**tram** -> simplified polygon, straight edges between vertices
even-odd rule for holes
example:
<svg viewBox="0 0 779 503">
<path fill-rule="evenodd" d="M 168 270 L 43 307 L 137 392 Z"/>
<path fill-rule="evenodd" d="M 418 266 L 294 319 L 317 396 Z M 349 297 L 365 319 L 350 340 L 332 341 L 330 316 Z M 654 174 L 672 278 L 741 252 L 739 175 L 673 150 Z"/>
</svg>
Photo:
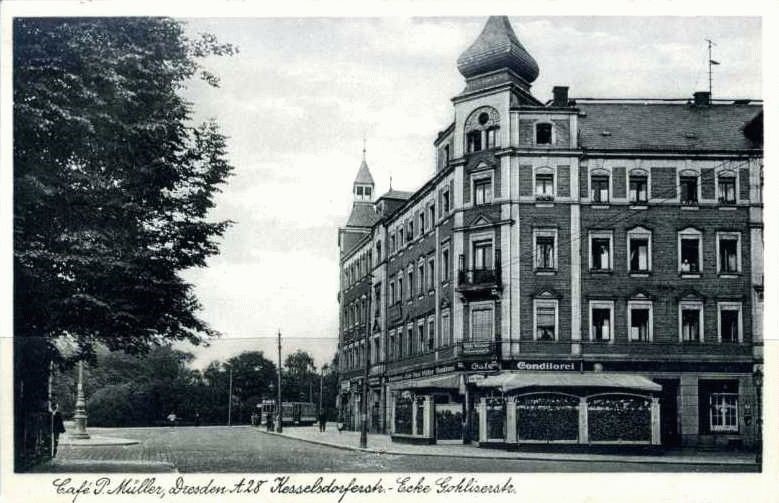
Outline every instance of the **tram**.
<svg viewBox="0 0 779 503">
<path fill-rule="evenodd" d="M 282 402 L 282 425 L 312 425 L 316 423 L 317 419 L 317 406 L 312 402 L 288 402 Z M 261 411 L 262 420 L 264 421 L 268 413 L 272 414 L 275 422 L 277 417 L 276 412 L 276 401 L 272 400 L 264 400 L 257 406 Z"/>
</svg>

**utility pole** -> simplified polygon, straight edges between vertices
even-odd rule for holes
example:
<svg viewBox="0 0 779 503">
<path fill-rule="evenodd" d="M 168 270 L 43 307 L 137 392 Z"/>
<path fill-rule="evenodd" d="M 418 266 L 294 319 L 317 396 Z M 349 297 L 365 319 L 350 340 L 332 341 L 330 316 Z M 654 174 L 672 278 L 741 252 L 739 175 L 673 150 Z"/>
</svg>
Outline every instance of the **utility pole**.
<svg viewBox="0 0 779 503">
<path fill-rule="evenodd" d="M 364 374 L 362 383 L 361 398 L 361 423 L 360 448 L 367 448 L 367 409 L 368 381 L 370 362 L 370 344 L 371 318 L 371 303 L 373 294 L 372 283 L 372 274 L 368 274 L 367 279 L 371 287 L 368 294 L 368 300 L 366 318 L 365 341 L 364 352 L 365 356 L 364 369 Z"/>
<path fill-rule="evenodd" d="M 228 390 L 229 388 L 228 405 L 228 426 L 231 426 L 231 421 L 232 401 L 233 377 L 232 373 L 232 369 L 230 366 L 229 371 L 229 385 Z"/>
<path fill-rule="evenodd" d="M 277 393 L 277 425 L 276 430 L 279 434 L 283 432 L 282 419 L 282 393 L 281 370 L 282 370 L 281 363 L 281 333 L 279 329 L 278 334 L 278 354 Z"/>
</svg>

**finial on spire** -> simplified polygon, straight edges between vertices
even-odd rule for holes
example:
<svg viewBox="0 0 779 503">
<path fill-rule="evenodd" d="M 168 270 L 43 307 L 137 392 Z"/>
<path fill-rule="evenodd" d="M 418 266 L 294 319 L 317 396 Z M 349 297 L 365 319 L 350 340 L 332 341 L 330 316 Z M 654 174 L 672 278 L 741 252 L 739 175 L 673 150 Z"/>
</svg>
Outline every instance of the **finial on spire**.
<svg viewBox="0 0 779 503">
<path fill-rule="evenodd" d="M 389 190 L 392 190 L 392 177 L 390 174 L 389 179 Z"/>
<path fill-rule="evenodd" d="M 362 153 L 363 155 L 362 160 L 365 161 L 366 159 L 366 136 L 364 133 L 363 138 L 363 146 Z"/>
</svg>

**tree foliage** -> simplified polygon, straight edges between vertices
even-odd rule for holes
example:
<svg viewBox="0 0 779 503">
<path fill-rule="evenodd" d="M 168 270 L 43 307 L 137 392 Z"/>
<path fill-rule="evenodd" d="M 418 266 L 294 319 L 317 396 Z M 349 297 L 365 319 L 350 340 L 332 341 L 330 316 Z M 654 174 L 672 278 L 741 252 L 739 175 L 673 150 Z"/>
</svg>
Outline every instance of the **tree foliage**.
<svg viewBox="0 0 779 503">
<path fill-rule="evenodd" d="M 216 333 L 196 315 L 200 306 L 191 287 L 178 273 L 187 268 L 204 266 L 208 257 L 218 252 L 217 241 L 230 223 L 209 221 L 208 215 L 220 186 L 230 174 L 225 139 L 215 123 L 191 124 L 192 107 L 179 93 L 189 79 L 202 77 L 215 86 L 219 81 L 197 62 L 207 55 L 233 54 L 234 49 L 207 35 L 194 41 L 187 38 L 180 22 L 163 18 L 17 18 L 14 23 L 14 283 L 16 336 L 52 339 L 66 335 L 77 339 L 78 357 L 94 360 L 94 342 L 99 342 L 110 349 L 138 353 L 166 340 L 187 340 L 196 344 Z M 52 345 L 53 358 L 59 356 Z"/>
</svg>

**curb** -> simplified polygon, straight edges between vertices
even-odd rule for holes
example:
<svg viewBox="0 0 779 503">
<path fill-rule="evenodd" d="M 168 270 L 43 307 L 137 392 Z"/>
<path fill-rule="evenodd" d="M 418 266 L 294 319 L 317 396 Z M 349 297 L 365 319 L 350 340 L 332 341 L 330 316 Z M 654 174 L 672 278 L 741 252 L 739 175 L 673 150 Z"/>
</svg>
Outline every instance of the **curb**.
<svg viewBox="0 0 779 503">
<path fill-rule="evenodd" d="M 259 430 L 260 433 L 277 436 L 289 439 L 345 450 L 388 455 L 436 457 L 454 457 L 472 459 L 517 460 L 554 462 L 614 462 L 640 464 L 652 463 L 665 464 L 722 465 L 745 466 L 755 466 L 755 462 L 736 460 L 716 460 L 708 459 L 682 460 L 671 458 L 662 458 L 640 459 L 615 457 L 598 459 L 564 458 L 551 459 L 533 454 L 508 457 L 496 457 L 488 455 L 480 455 L 464 453 L 460 454 L 437 453 L 427 452 L 412 453 L 399 451 L 356 447 L 318 440 L 302 438 L 288 435 L 282 433 Z"/>
</svg>

